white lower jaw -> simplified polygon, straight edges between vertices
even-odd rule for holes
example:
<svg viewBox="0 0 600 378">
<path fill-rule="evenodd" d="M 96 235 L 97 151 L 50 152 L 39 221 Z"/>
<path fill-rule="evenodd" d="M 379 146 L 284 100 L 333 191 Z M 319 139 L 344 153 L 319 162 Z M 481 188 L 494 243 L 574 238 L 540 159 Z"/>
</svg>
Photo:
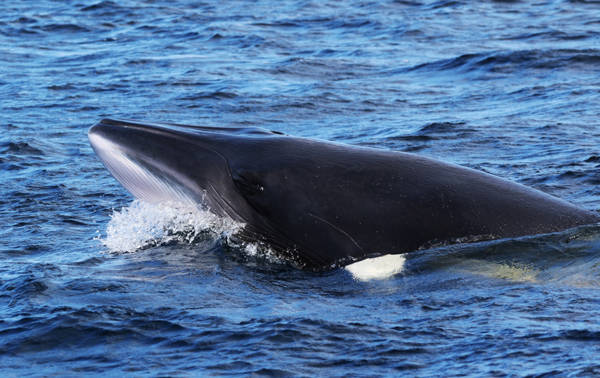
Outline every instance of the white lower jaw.
<svg viewBox="0 0 600 378">
<path fill-rule="evenodd" d="M 180 203 L 186 205 L 199 205 L 198 201 L 191 198 L 185 192 L 180 185 L 171 181 L 164 177 L 159 177 L 143 166 L 128 157 L 119 145 L 96 134 L 92 134 L 88 136 L 95 151 L 110 172 L 125 188 L 137 198 L 150 203 Z"/>
</svg>

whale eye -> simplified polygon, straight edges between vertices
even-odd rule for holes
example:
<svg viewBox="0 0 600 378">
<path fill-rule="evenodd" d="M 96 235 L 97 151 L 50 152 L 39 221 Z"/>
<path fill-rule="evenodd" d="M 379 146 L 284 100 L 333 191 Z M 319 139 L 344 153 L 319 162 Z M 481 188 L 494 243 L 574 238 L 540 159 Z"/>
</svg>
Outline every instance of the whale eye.
<svg viewBox="0 0 600 378">
<path fill-rule="evenodd" d="M 235 185 L 240 191 L 243 195 L 250 196 L 257 195 L 264 192 L 264 186 L 258 181 L 254 175 L 248 172 L 237 172 L 232 174 L 232 178 Z"/>
<path fill-rule="evenodd" d="M 261 195 L 265 192 L 265 188 L 262 183 L 254 172 L 243 171 L 239 171 L 231 175 L 235 186 L 239 192 L 245 199 L 250 206 L 259 214 L 266 216 L 270 215 L 269 202 L 268 196 Z"/>
</svg>

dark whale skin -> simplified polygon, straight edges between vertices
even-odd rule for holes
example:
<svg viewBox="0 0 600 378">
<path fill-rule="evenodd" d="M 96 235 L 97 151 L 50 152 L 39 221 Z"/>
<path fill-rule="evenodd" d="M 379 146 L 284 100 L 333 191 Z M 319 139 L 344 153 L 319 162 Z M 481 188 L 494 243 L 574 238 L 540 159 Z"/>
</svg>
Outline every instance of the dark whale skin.
<svg viewBox="0 0 600 378">
<path fill-rule="evenodd" d="M 377 255 L 405 253 L 436 244 L 515 237 L 554 232 L 599 221 L 598 215 L 540 191 L 479 171 L 413 154 L 360 147 L 291 136 L 256 128 L 221 128 L 168 124 L 156 124 L 104 119 L 90 129 L 89 136 L 93 148 L 118 180 L 135 195 L 156 201 L 162 197 L 140 187 L 135 178 L 118 165 L 117 154 L 167 183 L 192 201 L 203 202 L 214 212 L 245 223 L 245 237 L 266 243 L 279 253 L 292 259 L 299 268 L 314 270 L 325 270 Z"/>
</svg>

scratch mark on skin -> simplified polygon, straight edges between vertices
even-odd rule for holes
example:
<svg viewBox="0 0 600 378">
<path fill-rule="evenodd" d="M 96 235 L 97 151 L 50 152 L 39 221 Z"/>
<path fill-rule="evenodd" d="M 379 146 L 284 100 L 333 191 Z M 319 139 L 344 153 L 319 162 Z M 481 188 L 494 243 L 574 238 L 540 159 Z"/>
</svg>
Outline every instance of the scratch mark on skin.
<svg viewBox="0 0 600 378">
<path fill-rule="evenodd" d="M 314 214 L 309 212 L 308 215 L 328 225 L 336 230 L 350 239 L 355 246 L 364 253 L 364 249 L 354 240 L 354 238 L 346 232 L 337 226 L 326 220 Z"/>
</svg>

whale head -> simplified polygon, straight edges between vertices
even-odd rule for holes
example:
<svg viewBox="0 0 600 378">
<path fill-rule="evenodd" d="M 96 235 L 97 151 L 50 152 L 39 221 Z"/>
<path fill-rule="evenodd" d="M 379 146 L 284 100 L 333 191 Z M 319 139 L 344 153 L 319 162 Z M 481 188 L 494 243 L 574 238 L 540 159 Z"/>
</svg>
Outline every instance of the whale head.
<svg viewBox="0 0 600 378">
<path fill-rule="evenodd" d="M 173 202 L 200 206 L 220 216 L 225 216 L 245 224 L 244 231 L 248 239 L 264 242 L 302 268 L 320 270 L 349 255 L 357 256 L 364 254 L 354 239 L 331 220 L 336 209 L 328 198 L 319 194 L 325 187 L 333 185 L 343 191 L 338 196 L 347 196 L 337 180 L 317 172 L 326 163 L 314 161 L 328 160 L 317 155 L 324 149 L 337 150 L 335 145 L 302 138 L 296 138 L 259 128 L 206 127 L 171 124 L 157 124 L 105 119 L 90 128 L 88 135 L 93 149 L 110 172 L 134 197 L 153 203 Z M 332 171 L 341 171 L 348 161 L 337 161 Z"/>
<path fill-rule="evenodd" d="M 109 119 L 103 119 L 89 129 L 88 136 L 93 149 L 111 174 L 135 197 L 150 203 L 178 203 L 201 206 L 221 216 L 227 216 L 235 220 L 247 222 L 250 214 L 248 206 L 234 180 L 230 164 L 235 157 L 236 141 L 251 136 L 264 136 L 278 135 L 261 129 L 193 127 L 173 124 L 145 124 L 134 122 Z"/>
</svg>

